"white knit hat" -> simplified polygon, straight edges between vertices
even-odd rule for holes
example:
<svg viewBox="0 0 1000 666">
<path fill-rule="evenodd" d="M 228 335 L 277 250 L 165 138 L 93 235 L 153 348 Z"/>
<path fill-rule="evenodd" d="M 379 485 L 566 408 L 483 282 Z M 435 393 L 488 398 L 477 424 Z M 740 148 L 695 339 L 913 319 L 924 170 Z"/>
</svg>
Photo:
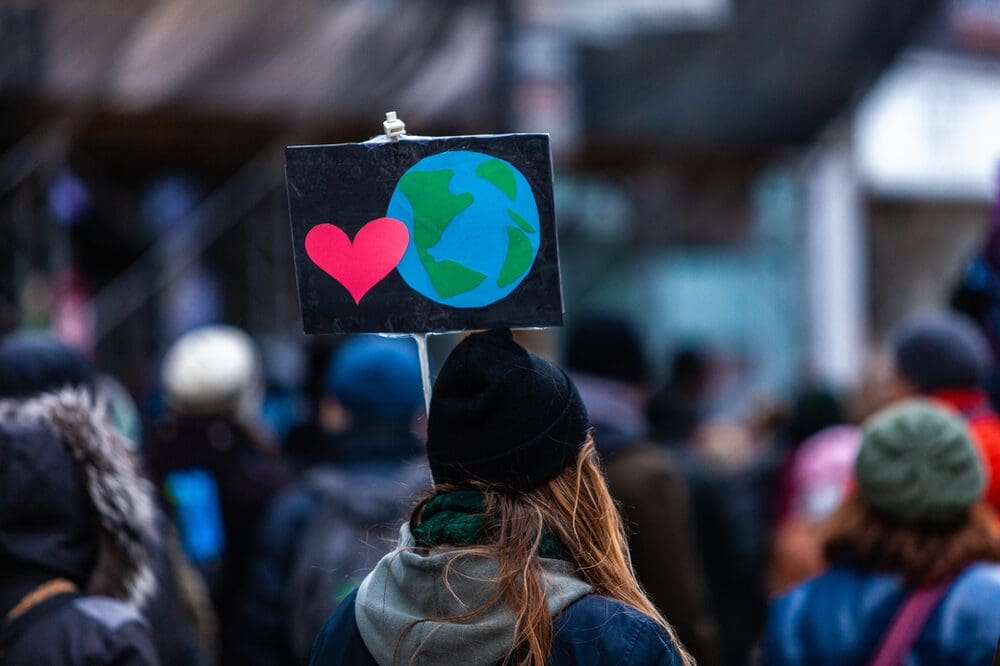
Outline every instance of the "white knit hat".
<svg viewBox="0 0 1000 666">
<path fill-rule="evenodd" d="M 262 392 L 262 373 L 260 359 L 253 341 L 247 334 L 238 328 L 220 325 L 203 327 L 189 332 L 177 339 L 166 354 L 162 368 L 162 379 L 168 403 L 178 412 L 195 413 L 226 412 L 247 417 L 259 406 Z"/>
</svg>

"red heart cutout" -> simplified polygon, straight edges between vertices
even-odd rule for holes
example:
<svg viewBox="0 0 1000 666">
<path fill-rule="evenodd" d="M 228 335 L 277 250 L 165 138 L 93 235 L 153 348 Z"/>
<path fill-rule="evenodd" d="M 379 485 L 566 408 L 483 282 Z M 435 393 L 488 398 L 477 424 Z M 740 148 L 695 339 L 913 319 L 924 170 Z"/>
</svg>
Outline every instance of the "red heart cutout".
<svg viewBox="0 0 1000 666">
<path fill-rule="evenodd" d="M 409 243 L 409 231 L 403 222 L 394 218 L 383 217 L 369 221 L 357 233 L 352 244 L 348 236 L 341 228 L 329 223 L 319 224 L 310 229 L 305 238 L 306 253 L 315 264 L 345 287 L 357 304 L 369 290 L 388 275 L 399 263 Z"/>
</svg>

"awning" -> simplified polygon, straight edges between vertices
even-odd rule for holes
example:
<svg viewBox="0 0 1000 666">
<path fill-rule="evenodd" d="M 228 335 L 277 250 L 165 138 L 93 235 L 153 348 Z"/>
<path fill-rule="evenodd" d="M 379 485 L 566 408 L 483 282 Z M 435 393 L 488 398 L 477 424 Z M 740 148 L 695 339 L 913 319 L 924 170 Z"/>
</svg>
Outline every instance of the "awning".
<svg viewBox="0 0 1000 666">
<path fill-rule="evenodd" d="M 489 116 L 497 38 L 492 3 L 421 0 L 398 2 L 299 0 L 292 4 L 281 0 L 36 0 L 5 8 L 1 32 L 17 42 L 10 51 L 17 60 L 0 69 L 0 91 L 15 87 L 53 102 L 120 112 L 144 112 L 163 107 L 213 115 L 276 118 L 287 124 L 371 123 L 374 128 L 389 105 L 405 110 L 408 122 L 467 127 Z"/>
<path fill-rule="evenodd" d="M 639 34 L 615 42 L 590 45 L 583 50 L 580 66 L 586 134 L 596 143 L 654 138 L 664 143 L 726 150 L 807 142 L 878 76 L 939 4 L 938 0 L 836 0 L 804 2 L 800 0 L 735 0 L 729 21 L 718 29 Z"/>
</svg>

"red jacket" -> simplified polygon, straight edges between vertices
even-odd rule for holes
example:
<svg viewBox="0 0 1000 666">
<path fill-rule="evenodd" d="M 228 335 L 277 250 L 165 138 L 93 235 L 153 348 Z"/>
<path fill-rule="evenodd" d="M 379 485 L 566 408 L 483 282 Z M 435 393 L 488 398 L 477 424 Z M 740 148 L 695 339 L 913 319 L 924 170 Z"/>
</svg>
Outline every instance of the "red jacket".
<svg viewBox="0 0 1000 666">
<path fill-rule="evenodd" d="M 940 401 L 960 412 L 965 418 L 981 452 L 987 475 L 987 488 L 983 499 L 1000 514 L 1000 416 L 991 407 L 988 396 L 984 391 L 977 389 L 968 390 L 947 390 L 934 393 L 931 397 Z"/>
</svg>

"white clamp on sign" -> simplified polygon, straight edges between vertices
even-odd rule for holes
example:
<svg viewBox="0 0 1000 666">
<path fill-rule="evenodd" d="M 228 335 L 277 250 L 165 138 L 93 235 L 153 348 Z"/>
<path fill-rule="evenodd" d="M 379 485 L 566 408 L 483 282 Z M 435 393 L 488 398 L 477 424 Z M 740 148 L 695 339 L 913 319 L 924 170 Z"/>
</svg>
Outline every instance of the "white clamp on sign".
<svg viewBox="0 0 1000 666">
<path fill-rule="evenodd" d="M 397 115 L 395 111 L 386 112 L 386 119 L 383 123 L 384 130 L 387 137 L 391 139 L 394 139 L 406 133 L 404 122 L 396 117 Z"/>
</svg>

